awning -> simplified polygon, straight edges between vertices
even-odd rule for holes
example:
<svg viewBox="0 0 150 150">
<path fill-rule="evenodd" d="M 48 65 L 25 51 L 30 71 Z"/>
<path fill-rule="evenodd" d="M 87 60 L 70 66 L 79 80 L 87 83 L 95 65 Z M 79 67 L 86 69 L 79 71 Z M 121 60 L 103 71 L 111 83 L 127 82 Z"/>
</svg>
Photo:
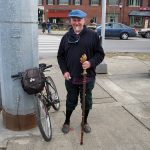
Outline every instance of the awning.
<svg viewBox="0 0 150 150">
<path fill-rule="evenodd" d="M 129 14 L 129 16 L 141 16 L 150 17 L 150 11 L 131 11 Z"/>
<path fill-rule="evenodd" d="M 69 10 L 49 10 L 48 14 L 48 18 L 67 18 L 69 13 Z"/>
</svg>

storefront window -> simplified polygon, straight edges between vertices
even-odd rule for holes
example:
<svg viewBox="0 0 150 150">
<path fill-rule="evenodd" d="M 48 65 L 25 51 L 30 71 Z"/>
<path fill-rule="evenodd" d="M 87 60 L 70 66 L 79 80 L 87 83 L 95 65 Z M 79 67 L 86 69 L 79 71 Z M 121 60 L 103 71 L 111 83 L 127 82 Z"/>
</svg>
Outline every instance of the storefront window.
<svg viewBox="0 0 150 150">
<path fill-rule="evenodd" d="M 81 5 L 81 0 L 74 0 L 74 5 Z"/>
<path fill-rule="evenodd" d="M 148 7 L 150 7 L 150 0 L 148 0 Z"/>
<path fill-rule="evenodd" d="M 43 10 L 42 9 L 38 9 L 38 17 L 39 25 L 43 20 Z"/>
<path fill-rule="evenodd" d="M 109 13 L 111 14 L 107 14 L 107 21 L 110 22 L 118 22 L 118 17 L 119 17 L 118 13 Z"/>
<path fill-rule="evenodd" d="M 69 5 L 69 0 L 59 0 L 59 5 Z"/>
<path fill-rule="evenodd" d="M 142 27 L 143 25 L 143 18 L 139 16 L 131 16 L 130 19 L 130 26 L 135 27 Z"/>
<path fill-rule="evenodd" d="M 118 0 L 109 0 L 109 5 L 118 5 Z"/>
<path fill-rule="evenodd" d="M 129 6 L 140 6 L 140 1 L 142 0 L 129 0 Z"/>
<path fill-rule="evenodd" d="M 100 0 L 90 0 L 90 5 L 96 5 L 96 6 L 100 4 Z"/>
<path fill-rule="evenodd" d="M 47 0 L 47 4 L 49 5 L 53 5 L 53 0 Z"/>
</svg>

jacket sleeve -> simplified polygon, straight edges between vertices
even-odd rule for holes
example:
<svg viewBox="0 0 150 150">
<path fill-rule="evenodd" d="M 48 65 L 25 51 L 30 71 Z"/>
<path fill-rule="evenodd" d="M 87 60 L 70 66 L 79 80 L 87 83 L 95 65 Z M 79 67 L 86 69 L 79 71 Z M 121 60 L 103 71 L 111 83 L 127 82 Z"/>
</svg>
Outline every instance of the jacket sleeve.
<svg viewBox="0 0 150 150">
<path fill-rule="evenodd" d="M 95 67 L 94 68 L 103 61 L 103 60 L 105 56 L 104 50 L 103 49 L 101 45 L 101 42 L 99 36 L 98 37 L 97 33 L 94 34 L 95 37 L 92 39 L 94 39 L 93 52 L 93 57 L 89 60 L 91 64 L 91 67 Z"/>
<path fill-rule="evenodd" d="M 57 60 L 60 68 L 62 72 L 63 75 L 66 71 L 67 72 L 66 60 L 65 49 L 65 35 L 61 40 L 58 51 L 57 56 Z"/>
</svg>

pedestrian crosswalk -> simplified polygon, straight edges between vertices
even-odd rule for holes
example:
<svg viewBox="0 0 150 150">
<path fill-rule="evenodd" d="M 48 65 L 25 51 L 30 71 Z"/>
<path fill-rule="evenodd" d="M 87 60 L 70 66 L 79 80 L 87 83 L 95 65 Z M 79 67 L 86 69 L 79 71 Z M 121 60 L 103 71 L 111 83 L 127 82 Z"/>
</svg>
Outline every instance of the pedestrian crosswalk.
<svg viewBox="0 0 150 150">
<path fill-rule="evenodd" d="M 60 40 L 61 40 L 61 36 L 57 36 L 45 35 L 39 35 L 38 40 L 38 44 L 39 56 L 45 56 L 43 57 L 50 56 L 56 56 L 58 51 Z"/>
</svg>

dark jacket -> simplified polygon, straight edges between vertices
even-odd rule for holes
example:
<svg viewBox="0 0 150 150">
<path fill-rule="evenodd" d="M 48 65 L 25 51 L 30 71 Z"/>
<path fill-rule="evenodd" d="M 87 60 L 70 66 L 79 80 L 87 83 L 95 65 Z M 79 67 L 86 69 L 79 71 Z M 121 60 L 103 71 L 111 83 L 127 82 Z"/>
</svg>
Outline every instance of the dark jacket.
<svg viewBox="0 0 150 150">
<path fill-rule="evenodd" d="M 87 76 L 90 77 L 95 77 L 96 74 L 95 71 L 96 66 L 103 61 L 105 55 L 102 46 L 101 48 L 101 43 L 99 37 L 96 32 L 89 29 L 85 26 L 84 27 L 84 28 L 80 34 L 78 35 L 75 34 L 72 28 L 65 34 L 61 40 L 57 56 L 58 62 L 58 63 L 63 74 L 66 72 L 69 72 L 72 78 L 73 77 L 81 77 L 83 72 L 82 65 L 80 61 L 81 56 L 84 54 L 88 55 L 87 56 L 87 60 L 90 61 L 91 65 L 91 68 L 87 69 Z"/>
<path fill-rule="evenodd" d="M 42 24 L 42 28 L 46 28 L 46 22 L 43 22 Z"/>
</svg>

